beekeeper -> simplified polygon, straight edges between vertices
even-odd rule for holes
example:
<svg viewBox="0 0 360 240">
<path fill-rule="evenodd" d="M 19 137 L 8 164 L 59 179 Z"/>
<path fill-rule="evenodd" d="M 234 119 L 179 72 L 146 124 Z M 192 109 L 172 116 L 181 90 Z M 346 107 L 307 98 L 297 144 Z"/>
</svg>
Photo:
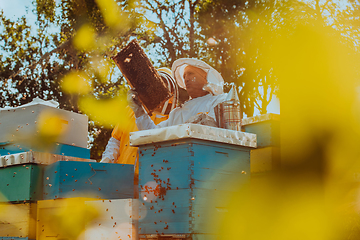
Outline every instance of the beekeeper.
<svg viewBox="0 0 360 240">
<path fill-rule="evenodd" d="M 113 129 L 112 134 L 103 153 L 101 162 L 109 163 L 132 164 L 136 164 L 137 154 L 137 147 L 131 147 L 129 143 L 129 136 L 130 132 L 138 131 L 138 129 L 135 123 L 135 119 L 134 112 L 130 108 L 126 108 L 127 113 L 126 111 L 125 115 L 130 119 L 127 126 L 118 125 Z M 179 95 L 178 86 L 175 80 L 172 76 L 172 71 L 168 68 L 157 68 L 159 74 L 167 85 L 170 92 L 173 93 L 173 97 L 167 101 L 161 106 L 154 110 L 154 114 L 152 114 L 151 120 L 155 125 L 167 119 L 170 112 L 177 106 L 179 99 Z M 137 174 L 137 167 L 135 172 Z"/>
<path fill-rule="evenodd" d="M 215 125 L 215 118 L 214 107 L 219 103 L 225 101 L 227 95 L 223 93 L 223 87 L 224 81 L 219 72 L 206 63 L 198 59 L 186 58 L 182 58 L 175 61 L 172 66 L 172 71 L 176 81 L 180 87 L 186 89 L 190 97 L 190 99 L 180 106 L 171 111 L 168 119 L 156 125 L 145 112 L 141 105 L 141 104 L 136 95 L 136 92 L 130 91 L 128 97 L 129 105 L 135 113 L 137 126 L 139 130 L 151 129 L 176 125 L 185 123 L 192 119 L 196 121 L 196 116 L 206 115 L 207 120 L 211 119 Z"/>
</svg>

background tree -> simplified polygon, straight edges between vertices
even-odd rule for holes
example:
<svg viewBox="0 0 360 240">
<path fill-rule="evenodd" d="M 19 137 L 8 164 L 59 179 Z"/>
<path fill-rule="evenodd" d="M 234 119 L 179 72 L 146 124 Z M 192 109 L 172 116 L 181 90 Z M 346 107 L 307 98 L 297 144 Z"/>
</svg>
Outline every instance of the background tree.
<svg viewBox="0 0 360 240">
<path fill-rule="evenodd" d="M 170 66 L 174 60 L 183 57 L 195 57 L 207 62 L 221 72 L 226 82 L 236 82 L 241 89 L 240 96 L 243 111 L 249 116 L 253 116 L 255 105 L 264 114 L 276 89 L 276 78 L 271 75 L 271 68 L 266 69 L 258 63 L 261 45 L 256 50 L 252 47 L 262 42 L 255 37 L 265 33 L 265 23 L 262 31 L 258 31 L 259 20 L 263 23 L 273 19 L 271 13 L 267 7 L 273 5 L 272 11 L 278 10 L 279 6 L 275 6 L 277 1 L 256 1 L 252 2 L 246 1 L 235 1 L 231 0 L 221 1 L 216 0 L 208 1 L 169 1 L 164 2 L 145 0 L 143 6 L 153 18 L 158 30 L 154 32 L 155 36 L 151 46 L 157 50 L 158 55 L 163 56 L 163 60 L 157 61 L 161 65 Z M 267 18 L 262 17 L 264 13 L 268 13 Z"/>
<path fill-rule="evenodd" d="M 0 33 L 0 38 L 3 43 L 0 48 L 2 53 L 1 58 L 0 73 L 2 84 L 0 85 L 1 97 L 0 106 L 16 106 L 30 102 L 34 97 L 39 97 L 45 100 L 53 99 L 59 102 L 60 108 L 81 113 L 78 101 L 87 96 L 93 96 L 97 99 L 109 99 L 124 93 L 125 85 L 124 78 L 115 72 L 115 66 L 109 59 L 127 43 L 130 37 L 136 35 L 139 24 L 142 20 L 139 14 L 134 12 L 134 2 L 128 1 L 120 1 L 116 3 L 112 1 L 77 0 L 65 0 L 56 5 L 55 1 L 33 1 L 34 11 L 37 17 L 36 23 L 28 23 L 25 16 L 17 21 L 12 21 L 6 18 L 2 11 L 1 16 L 1 26 L 4 30 Z M 89 126 L 90 136 L 89 146 L 91 150 L 91 158 L 99 159 L 110 135 L 114 121 L 107 125 L 94 120 L 90 113 L 86 112 L 90 118 Z M 73 89 L 66 91 L 61 87 L 66 79 L 72 83 Z M 113 114 L 118 109 L 112 109 L 111 113 L 118 117 L 121 113 Z M 63 78 L 68 75 L 71 78 Z"/>
<path fill-rule="evenodd" d="M 110 58 L 128 43 L 130 39 L 137 38 L 145 49 L 156 66 L 170 66 L 177 59 L 183 57 L 195 57 L 207 62 L 221 72 L 226 82 L 235 82 L 239 87 L 243 111 L 248 116 L 252 116 L 256 107 L 262 114 L 267 112 L 267 108 L 274 94 L 279 95 L 277 76 L 274 71 L 272 45 L 279 37 L 292 34 L 293 30 L 290 22 L 300 21 L 307 24 L 312 24 L 315 17 L 322 25 L 341 32 L 345 41 L 356 49 L 358 45 L 358 21 L 359 1 L 352 1 L 342 8 L 333 0 L 326 1 L 272 0 L 237 1 L 233 0 L 168 0 L 164 1 L 152 0 L 64 0 L 60 2 L 37 0 L 33 3 L 36 23 L 29 23 L 25 17 L 12 22 L 1 12 L 0 52 L 1 56 L 0 71 L 1 84 L 0 89 L 1 97 L 0 106 L 16 106 L 30 102 L 34 98 L 53 99 L 59 102 L 61 108 L 81 113 L 86 113 L 89 117 L 91 158 L 99 159 L 109 137 L 116 118 L 121 118 L 121 111 L 102 107 L 103 111 L 94 113 L 93 109 L 80 108 L 85 102 L 105 105 L 112 99 L 119 99 L 128 88 L 121 74 Z M 70 89 L 64 90 L 67 81 L 74 83 Z M 109 119 L 104 116 L 112 112 L 113 118 Z"/>
</svg>

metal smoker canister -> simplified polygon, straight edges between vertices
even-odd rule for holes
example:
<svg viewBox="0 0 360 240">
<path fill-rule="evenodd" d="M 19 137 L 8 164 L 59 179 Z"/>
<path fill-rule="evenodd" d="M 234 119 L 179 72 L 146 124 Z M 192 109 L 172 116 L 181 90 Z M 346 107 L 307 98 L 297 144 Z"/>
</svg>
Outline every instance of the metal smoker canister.
<svg viewBox="0 0 360 240">
<path fill-rule="evenodd" d="M 240 105 L 238 97 L 235 86 L 234 84 L 233 86 L 229 93 L 227 98 L 225 102 L 220 103 L 214 108 L 216 119 L 217 122 L 219 127 L 222 128 L 234 130 L 241 131 L 241 122 Z"/>
</svg>

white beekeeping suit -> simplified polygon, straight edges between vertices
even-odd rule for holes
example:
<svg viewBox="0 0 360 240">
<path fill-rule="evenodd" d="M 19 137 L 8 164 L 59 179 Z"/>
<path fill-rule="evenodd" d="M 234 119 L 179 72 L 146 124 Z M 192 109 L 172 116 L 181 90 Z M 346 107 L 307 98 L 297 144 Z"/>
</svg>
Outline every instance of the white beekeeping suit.
<svg viewBox="0 0 360 240">
<path fill-rule="evenodd" d="M 214 107 L 219 103 L 225 101 L 227 95 L 223 93 L 223 87 L 224 81 L 219 72 L 204 62 L 196 59 L 186 58 L 176 60 L 173 64 L 172 71 L 175 79 L 180 87 L 186 89 L 185 82 L 183 76 L 186 66 L 191 66 L 199 68 L 203 70 L 208 74 L 206 76 L 207 84 L 202 88 L 210 93 L 208 95 L 191 99 L 186 102 L 181 106 L 174 109 L 170 112 L 169 119 L 157 125 L 153 123 L 147 114 L 142 115 L 135 120 L 139 130 L 143 130 L 171 126 L 185 123 L 188 120 L 192 117 L 200 113 L 204 113 L 215 119 Z"/>
<path fill-rule="evenodd" d="M 106 147 L 103 153 L 101 162 L 113 163 L 117 163 L 134 164 L 137 154 L 137 149 L 130 146 L 129 141 L 129 133 L 133 131 L 139 130 L 136 128 L 134 114 L 129 107 L 129 111 L 123 113 L 131 120 L 129 124 L 126 128 L 117 126 L 114 129 Z M 173 110 L 178 103 L 179 95 L 178 88 L 177 84 L 175 80 L 172 76 L 171 70 L 167 68 L 159 68 L 157 70 L 159 74 L 165 83 L 169 91 L 173 94 L 173 98 L 168 100 L 161 106 L 155 110 L 152 118 L 156 124 L 168 118 L 169 111 Z"/>
</svg>

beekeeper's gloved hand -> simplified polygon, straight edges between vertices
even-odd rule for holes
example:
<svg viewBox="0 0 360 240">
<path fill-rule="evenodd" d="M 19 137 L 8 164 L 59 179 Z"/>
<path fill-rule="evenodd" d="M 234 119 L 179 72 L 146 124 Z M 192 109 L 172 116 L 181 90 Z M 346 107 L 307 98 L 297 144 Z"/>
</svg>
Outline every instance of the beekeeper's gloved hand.
<svg viewBox="0 0 360 240">
<path fill-rule="evenodd" d="M 114 160 L 109 159 L 111 158 L 106 157 L 105 158 L 101 158 L 103 159 L 99 162 L 104 163 L 114 163 Z"/>
<path fill-rule="evenodd" d="M 108 142 L 104 151 L 102 155 L 102 160 L 99 162 L 104 163 L 115 163 L 118 158 L 120 154 L 120 150 L 119 152 L 120 146 L 120 141 L 116 139 L 113 137 L 111 137 Z"/>
<path fill-rule="evenodd" d="M 188 119 L 185 123 L 191 123 L 203 125 L 214 127 L 218 127 L 218 125 L 215 120 L 215 119 L 208 115 L 209 114 L 203 113 L 198 113 L 198 114 Z"/>
<path fill-rule="evenodd" d="M 138 93 L 134 90 L 136 89 L 130 89 L 127 94 L 127 99 L 129 107 L 133 110 L 134 113 L 136 118 L 137 118 L 145 114 L 146 114 L 144 110 L 138 97 Z"/>
</svg>

